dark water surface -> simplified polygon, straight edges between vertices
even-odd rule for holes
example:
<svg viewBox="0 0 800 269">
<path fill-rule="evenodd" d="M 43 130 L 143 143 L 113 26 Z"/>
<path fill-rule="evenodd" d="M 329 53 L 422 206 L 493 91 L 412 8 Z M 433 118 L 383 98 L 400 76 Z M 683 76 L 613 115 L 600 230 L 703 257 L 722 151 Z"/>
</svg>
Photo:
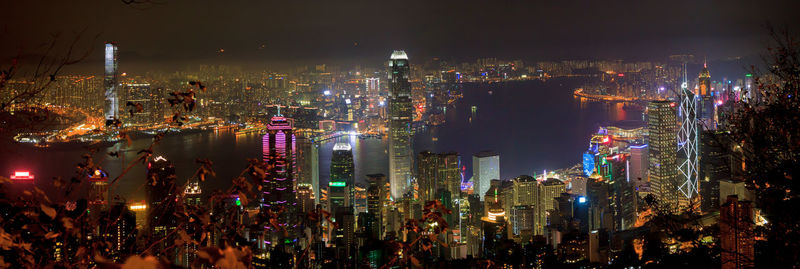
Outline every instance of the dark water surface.
<svg viewBox="0 0 800 269">
<path fill-rule="evenodd" d="M 572 89 L 581 84 L 582 79 L 557 79 L 544 82 L 534 81 L 487 84 L 468 84 L 464 86 L 464 98 L 446 111 L 447 125 L 427 128 L 415 134 L 414 148 L 416 152 L 427 150 L 438 152 L 453 151 L 459 152 L 466 167 L 466 180 L 471 176 L 471 155 L 484 149 L 499 152 L 501 156 L 501 177 L 505 179 L 524 174 L 567 167 L 578 163 L 592 133 L 603 124 L 620 120 L 641 120 L 641 112 L 624 111 L 621 104 L 583 101 L 572 96 Z M 166 136 L 153 154 L 167 158 L 175 164 L 178 178 L 183 181 L 192 175 L 197 167 L 195 159 L 204 157 L 213 161 L 218 177 L 207 180 L 203 187 L 205 192 L 230 186 L 230 179 L 246 168 L 246 159 L 261 157 L 261 137 L 256 134 L 237 135 L 224 132 Z M 52 176 L 68 177 L 74 174 L 75 166 L 80 160 L 86 149 L 55 150 L 16 145 L 0 145 L 0 172 L 6 176 L 16 170 L 29 170 L 36 175 L 37 186 L 48 191 Z M 333 145 L 337 142 L 348 142 L 353 146 L 356 181 L 363 181 L 365 175 L 373 173 L 388 173 L 387 140 L 342 137 L 336 140 L 331 140 L 320 146 L 320 182 L 327 182 Z M 123 142 L 94 155 L 112 177 L 120 174 L 131 160 L 136 158 L 136 152 L 150 144 L 150 139 L 137 139 L 128 148 Z M 145 167 L 139 164 L 123 177 L 112 193 L 133 200 L 144 200 Z M 111 158 L 105 152 L 124 150 L 120 158 Z"/>
</svg>

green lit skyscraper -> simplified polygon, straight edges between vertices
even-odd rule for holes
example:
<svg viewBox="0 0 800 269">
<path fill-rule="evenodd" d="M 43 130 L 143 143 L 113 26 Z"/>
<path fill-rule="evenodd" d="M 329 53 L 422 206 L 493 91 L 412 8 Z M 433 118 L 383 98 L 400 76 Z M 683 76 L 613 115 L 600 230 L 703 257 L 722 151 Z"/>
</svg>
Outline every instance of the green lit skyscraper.
<svg viewBox="0 0 800 269">
<path fill-rule="evenodd" d="M 412 150 L 412 146 L 411 142 L 412 134 L 411 126 L 413 111 L 413 107 L 411 97 L 411 86 L 409 81 L 410 69 L 406 52 L 398 50 L 393 52 L 390 58 L 389 65 L 389 80 L 390 84 L 389 99 L 388 123 L 389 151 L 389 161 L 391 194 L 393 198 L 399 199 L 408 191 L 411 184 Z"/>
</svg>

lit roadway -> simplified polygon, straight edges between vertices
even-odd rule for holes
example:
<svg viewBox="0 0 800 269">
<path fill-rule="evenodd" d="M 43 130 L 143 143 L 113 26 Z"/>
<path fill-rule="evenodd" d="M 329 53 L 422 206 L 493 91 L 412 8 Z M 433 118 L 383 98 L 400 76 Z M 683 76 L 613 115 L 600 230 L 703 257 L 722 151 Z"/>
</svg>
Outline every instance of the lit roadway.
<svg viewBox="0 0 800 269">
<path fill-rule="evenodd" d="M 624 102 L 641 101 L 658 100 L 651 98 L 640 98 L 628 97 L 608 95 L 602 95 L 585 93 L 583 88 L 579 88 L 574 91 L 574 96 L 580 97 L 597 100 L 607 101 L 620 102 Z"/>
</svg>

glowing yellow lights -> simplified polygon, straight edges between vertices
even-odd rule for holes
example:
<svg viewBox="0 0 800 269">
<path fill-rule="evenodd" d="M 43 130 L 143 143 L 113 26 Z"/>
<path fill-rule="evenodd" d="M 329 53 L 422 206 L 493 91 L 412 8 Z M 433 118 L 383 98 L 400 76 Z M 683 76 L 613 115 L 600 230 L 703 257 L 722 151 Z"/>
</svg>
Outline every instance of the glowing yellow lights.
<svg viewBox="0 0 800 269">
<path fill-rule="evenodd" d="M 505 216 L 505 212 L 503 210 L 499 210 L 495 211 L 496 210 L 490 210 L 488 213 L 488 219 L 491 221 L 496 221 L 498 217 L 503 217 Z"/>
<path fill-rule="evenodd" d="M 132 211 L 142 211 L 147 209 L 147 205 L 145 204 L 133 204 L 129 206 L 129 209 Z"/>
</svg>

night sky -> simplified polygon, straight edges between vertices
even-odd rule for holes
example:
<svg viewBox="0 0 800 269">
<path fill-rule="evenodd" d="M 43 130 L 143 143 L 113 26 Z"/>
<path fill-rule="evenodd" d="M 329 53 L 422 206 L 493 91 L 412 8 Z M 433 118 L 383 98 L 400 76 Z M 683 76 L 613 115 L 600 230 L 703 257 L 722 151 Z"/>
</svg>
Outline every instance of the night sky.
<svg viewBox="0 0 800 269">
<path fill-rule="evenodd" d="M 86 41 L 98 34 L 95 50 L 100 51 L 103 41 L 114 40 L 120 45 L 121 57 L 130 62 L 184 62 L 207 61 L 255 63 L 350 61 L 385 59 L 393 49 L 406 49 L 411 57 L 439 57 L 456 60 L 471 60 L 482 57 L 534 60 L 567 59 L 660 59 L 669 54 L 689 53 L 714 59 L 751 55 L 762 53 L 768 40 L 765 24 L 800 26 L 800 1 L 489 1 L 271 1 L 237 0 L 218 1 L 158 0 L 160 4 L 127 5 L 118 0 L 33 1 L 11 0 L 4 3 L 0 14 L 2 59 L 7 59 L 20 49 L 32 52 L 54 32 L 69 37 L 75 32 L 86 29 Z M 89 62 L 99 60 L 102 53 L 97 52 Z"/>
</svg>

